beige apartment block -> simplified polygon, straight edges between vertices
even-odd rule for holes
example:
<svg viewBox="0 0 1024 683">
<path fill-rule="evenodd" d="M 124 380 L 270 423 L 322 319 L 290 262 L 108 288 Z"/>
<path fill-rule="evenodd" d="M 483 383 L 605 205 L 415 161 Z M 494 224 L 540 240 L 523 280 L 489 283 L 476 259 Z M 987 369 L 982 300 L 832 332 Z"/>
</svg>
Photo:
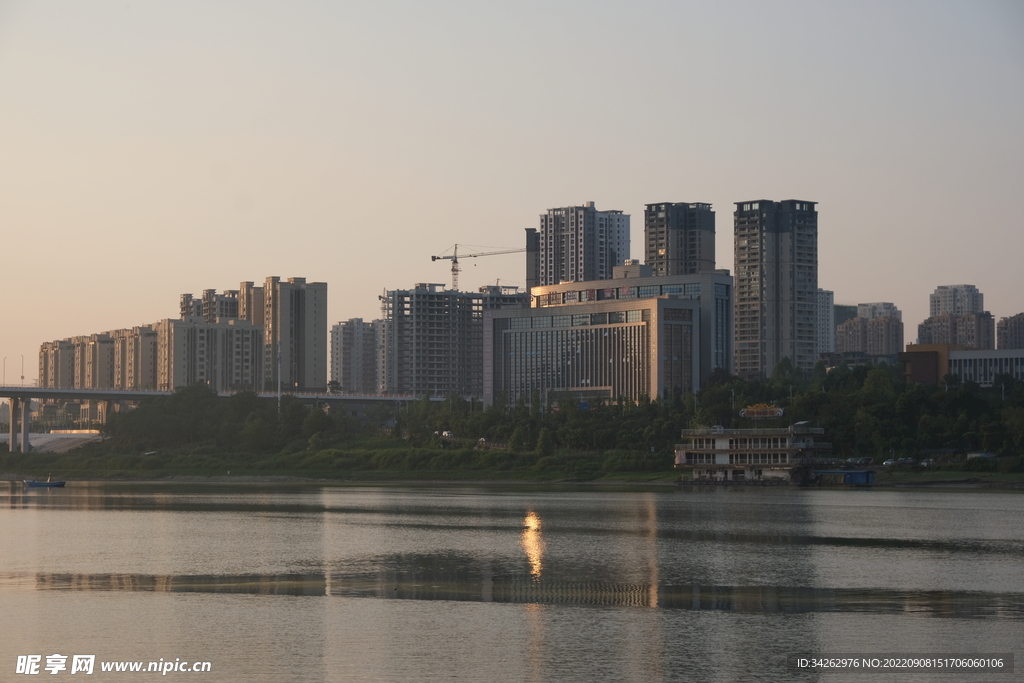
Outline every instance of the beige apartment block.
<svg viewBox="0 0 1024 683">
<path fill-rule="evenodd" d="M 956 316 L 972 313 L 980 313 L 984 311 L 984 304 L 983 295 L 974 285 L 966 284 L 938 286 L 929 299 L 929 316 L 933 317 L 945 314 L 950 314 Z"/>
<path fill-rule="evenodd" d="M 879 316 L 869 320 L 867 325 L 865 350 L 868 355 L 875 356 L 895 356 L 903 350 L 904 334 L 902 321 L 894 316 Z"/>
<path fill-rule="evenodd" d="M 997 345 L 1000 350 L 1017 349 L 1024 349 L 1024 313 L 1020 313 L 1013 316 L 1002 318 L 997 324 Z"/>
<path fill-rule="evenodd" d="M 328 358 L 327 284 L 321 282 L 307 283 L 305 278 L 290 278 L 285 282 L 278 277 L 267 277 L 263 289 L 264 315 L 264 389 L 276 389 L 278 384 L 287 391 L 326 391 Z"/>
<path fill-rule="evenodd" d="M 69 340 L 58 340 L 60 341 L 47 342 L 41 345 L 39 357 L 39 386 L 46 388 L 69 389 L 74 388 L 75 366 L 75 345 Z"/>
<path fill-rule="evenodd" d="M 870 318 L 859 316 L 845 322 L 837 328 L 837 353 L 862 353 L 872 356 L 893 356 L 903 351 L 903 322 L 897 317 L 890 314 Z"/>
<path fill-rule="evenodd" d="M 382 319 L 366 323 L 359 317 L 335 324 L 331 329 L 331 380 L 338 383 L 342 392 L 357 394 L 377 394 L 380 382 L 378 376 L 378 349 L 380 345 L 379 337 L 383 328 Z"/>
<path fill-rule="evenodd" d="M 969 349 L 995 349 L 995 324 L 993 316 L 988 312 L 958 314 L 944 313 L 930 317 L 918 325 L 918 344 L 951 344 L 960 345 Z"/>
<path fill-rule="evenodd" d="M 114 340 L 114 388 L 124 390 L 154 390 L 156 385 L 157 332 L 150 326 L 140 326 L 136 327 L 116 330 L 107 333 Z"/>
<path fill-rule="evenodd" d="M 204 384 L 219 392 L 246 390 L 259 391 L 262 379 L 263 329 L 240 319 L 221 320 L 210 324 L 197 316 L 184 320 L 166 319 L 152 325 L 157 333 L 157 390 L 168 391 L 194 384 Z"/>
</svg>

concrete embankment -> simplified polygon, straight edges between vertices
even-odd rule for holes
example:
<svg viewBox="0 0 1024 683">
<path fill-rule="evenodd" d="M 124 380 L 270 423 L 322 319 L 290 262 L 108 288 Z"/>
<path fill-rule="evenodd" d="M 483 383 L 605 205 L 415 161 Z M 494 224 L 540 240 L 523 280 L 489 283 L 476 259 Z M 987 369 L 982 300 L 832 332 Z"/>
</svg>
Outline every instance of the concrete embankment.
<svg viewBox="0 0 1024 683">
<path fill-rule="evenodd" d="M 62 453 L 92 441 L 97 441 L 102 438 L 100 434 L 30 434 L 29 441 L 32 452 L 49 452 Z M 0 435 L 0 443 L 5 447 L 10 435 Z"/>
</svg>

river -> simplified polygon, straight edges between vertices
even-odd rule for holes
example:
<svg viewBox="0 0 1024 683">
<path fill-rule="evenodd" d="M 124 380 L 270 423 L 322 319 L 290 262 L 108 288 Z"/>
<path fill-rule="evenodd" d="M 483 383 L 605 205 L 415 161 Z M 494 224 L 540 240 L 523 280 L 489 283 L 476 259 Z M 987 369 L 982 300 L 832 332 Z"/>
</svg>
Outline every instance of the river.
<svg viewBox="0 0 1024 683">
<path fill-rule="evenodd" d="M 320 484 L 73 482 L 64 489 L 24 489 L 20 483 L 0 482 L 0 671 L 15 672 L 18 656 L 66 656 L 69 677 L 73 655 L 95 655 L 94 681 L 131 679 L 131 673 L 100 672 L 101 662 L 209 663 L 209 671 L 165 674 L 203 681 L 703 681 L 849 680 L 850 673 L 794 671 L 786 659 L 797 654 L 1020 654 L 1024 630 L 1024 495 L 1013 492 L 706 487 L 702 488 L 340 485 Z M 903 672 L 870 676 L 871 681 L 955 680 L 957 675 Z M 988 672 L 966 680 L 1013 680 L 1013 674 Z"/>
</svg>

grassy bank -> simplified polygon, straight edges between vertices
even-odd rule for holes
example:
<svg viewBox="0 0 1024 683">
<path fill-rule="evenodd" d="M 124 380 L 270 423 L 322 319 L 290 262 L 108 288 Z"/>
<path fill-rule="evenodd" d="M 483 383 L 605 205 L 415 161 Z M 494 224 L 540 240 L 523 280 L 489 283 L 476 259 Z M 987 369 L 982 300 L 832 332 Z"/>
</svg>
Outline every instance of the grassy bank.
<svg viewBox="0 0 1024 683">
<path fill-rule="evenodd" d="M 316 449 L 296 449 L 275 454 L 225 452 L 211 445 L 159 449 L 145 452 L 121 452 L 111 443 L 93 443 L 66 453 L 0 454 L 0 473 L 11 477 L 52 475 L 63 479 L 199 477 L 293 477 L 353 481 L 638 481 L 670 481 L 678 478 L 668 457 L 621 450 L 594 452 L 564 452 L 549 454 L 468 448 L 457 446 L 442 448 L 412 447 L 402 440 L 385 437 L 367 437 Z"/>
</svg>

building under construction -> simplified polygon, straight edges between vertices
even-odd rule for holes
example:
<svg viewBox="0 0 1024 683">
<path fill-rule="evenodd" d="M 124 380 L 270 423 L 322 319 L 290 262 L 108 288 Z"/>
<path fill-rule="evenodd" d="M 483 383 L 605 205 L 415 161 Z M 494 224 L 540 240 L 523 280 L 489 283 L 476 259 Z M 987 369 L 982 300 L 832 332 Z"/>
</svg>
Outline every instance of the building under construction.
<svg viewBox="0 0 1024 683">
<path fill-rule="evenodd" d="M 509 307 L 528 307 L 529 293 L 520 293 L 517 287 L 499 286 L 484 286 L 477 292 L 464 292 L 447 288 L 440 284 L 419 283 L 411 289 L 386 291 L 381 297 L 383 324 L 380 369 L 381 391 L 389 393 L 441 396 L 453 393 L 469 397 L 481 397 L 483 387 L 483 311 Z"/>
</svg>

